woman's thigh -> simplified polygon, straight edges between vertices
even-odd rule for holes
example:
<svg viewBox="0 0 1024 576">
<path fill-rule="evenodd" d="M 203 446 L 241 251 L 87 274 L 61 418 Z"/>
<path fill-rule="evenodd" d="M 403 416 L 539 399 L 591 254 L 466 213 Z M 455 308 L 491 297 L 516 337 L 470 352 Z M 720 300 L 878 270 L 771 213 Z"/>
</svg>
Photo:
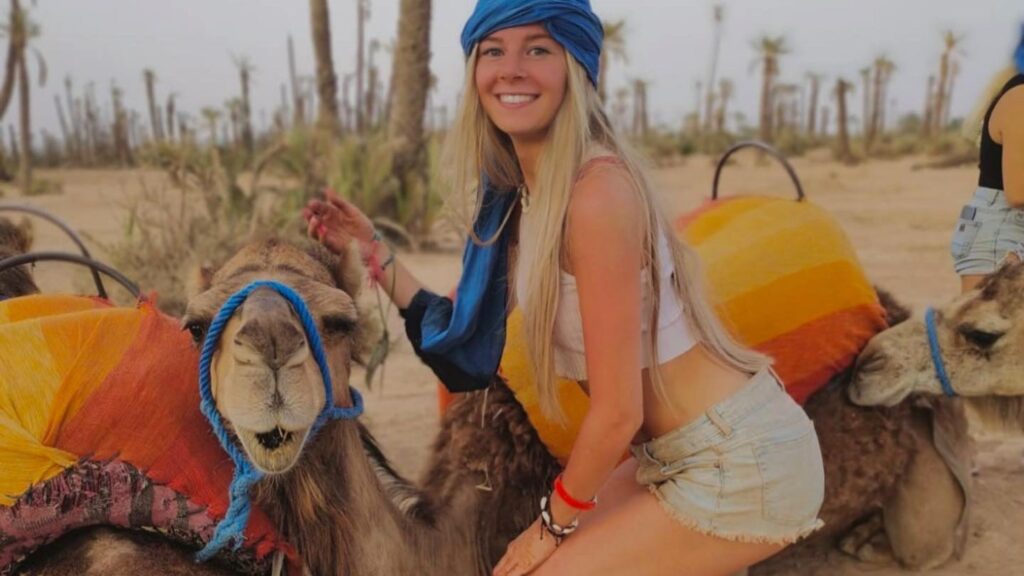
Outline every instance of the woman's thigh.
<svg viewBox="0 0 1024 576">
<path fill-rule="evenodd" d="M 687 528 L 668 514 L 654 495 L 635 481 L 636 462 L 631 458 L 619 467 L 599 495 L 599 507 L 581 519 L 580 529 L 564 541 L 554 555 L 531 574 L 539 576 L 602 575 L 669 576 L 696 575 L 729 575 L 772 555 L 785 547 L 781 544 L 735 542 L 703 534 Z"/>
</svg>

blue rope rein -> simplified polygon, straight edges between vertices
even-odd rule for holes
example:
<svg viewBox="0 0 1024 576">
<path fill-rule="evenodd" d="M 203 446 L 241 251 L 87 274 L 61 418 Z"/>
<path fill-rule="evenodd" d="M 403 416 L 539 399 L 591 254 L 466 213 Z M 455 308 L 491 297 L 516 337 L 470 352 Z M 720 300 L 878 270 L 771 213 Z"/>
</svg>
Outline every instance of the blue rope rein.
<svg viewBox="0 0 1024 576">
<path fill-rule="evenodd" d="M 229 489 L 230 501 L 226 515 L 218 524 L 212 538 L 202 550 L 197 553 L 196 558 L 200 562 L 208 560 L 229 544 L 237 550 L 244 541 L 244 531 L 250 512 L 249 489 L 264 476 L 248 459 L 244 453 L 232 440 L 216 407 L 211 390 L 210 364 L 224 328 L 237 309 L 254 290 L 265 287 L 275 290 L 289 302 L 299 317 L 311 350 L 318 365 L 325 389 L 325 404 L 313 425 L 307 441 L 311 441 L 319 430 L 328 420 L 343 419 L 355 419 L 363 413 L 363 400 L 357 389 L 349 388 L 354 406 L 348 407 L 333 406 L 333 388 L 325 353 L 315 321 L 301 297 L 290 287 L 275 281 L 254 281 L 227 299 L 212 321 L 202 347 L 199 365 L 199 388 L 201 399 L 201 411 L 210 423 L 222 447 L 229 456 L 235 467 L 234 476 Z"/>
<path fill-rule="evenodd" d="M 938 340 L 935 319 L 935 310 L 929 306 L 925 313 L 925 322 L 932 361 L 936 376 L 941 384 L 944 394 L 949 397 L 955 397 L 957 394 L 952 386 L 950 379 L 946 370 Z"/>
</svg>

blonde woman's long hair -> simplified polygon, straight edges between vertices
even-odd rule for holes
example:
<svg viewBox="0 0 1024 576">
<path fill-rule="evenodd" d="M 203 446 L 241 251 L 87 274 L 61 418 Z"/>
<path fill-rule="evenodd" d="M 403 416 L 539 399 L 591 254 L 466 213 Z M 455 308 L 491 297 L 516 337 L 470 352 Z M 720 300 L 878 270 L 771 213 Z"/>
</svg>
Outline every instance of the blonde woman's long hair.
<svg viewBox="0 0 1024 576">
<path fill-rule="evenodd" d="M 1010 65 L 1000 70 L 993 76 L 977 101 L 971 112 L 965 119 L 961 128 L 961 135 L 972 142 L 977 146 L 980 146 L 985 116 L 994 99 L 998 96 L 999 92 L 1009 80 L 1019 73 L 1015 66 Z"/>
<path fill-rule="evenodd" d="M 530 241 L 521 238 L 517 269 L 508 274 L 526 274 L 526 297 L 522 305 L 526 343 L 542 410 L 549 419 L 566 422 L 557 395 L 553 339 L 565 242 L 564 234 L 571 191 L 588 152 L 597 148 L 609 151 L 622 161 L 646 216 L 639 227 L 643 235 L 643 262 L 653 301 L 648 332 L 649 342 L 647 363 L 655 390 L 665 399 L 662 379 L 658 369 L 657 347 L 661 264 L 657 256 L 659 233 L 667 238 L 676 274 L 670 277 L 694 336 L 725 363 L 752 373 L 770 364 L 769 358 L 738 343 L 723 327 L 705 296 L 696 252 L 679 240 L 661 212 L 637 156 L 617 137 L 583 68 L 566 52 L 568 64 L 567 92 L 551 127 L 537 167 L 537 193 L 532 194 Z M 477 52 L 475 48 L 468 59 L 462 100 L 446 148 L 445 164 L 451 171 L 451 191 L 473 194 L 475 202 L 456 197 L 454 207 L 476 206 L 471 217 L 464 211 L 462 220 L 474 241 L 481 245 L 491 244 L 498 238 L 478 238 L 472 228 L 483 201 L 482 176 L 503 193 L 514 193 L 524 180 L 510 139 L 493 124 L 482 108 L 474 79 Z"/>
</svg>

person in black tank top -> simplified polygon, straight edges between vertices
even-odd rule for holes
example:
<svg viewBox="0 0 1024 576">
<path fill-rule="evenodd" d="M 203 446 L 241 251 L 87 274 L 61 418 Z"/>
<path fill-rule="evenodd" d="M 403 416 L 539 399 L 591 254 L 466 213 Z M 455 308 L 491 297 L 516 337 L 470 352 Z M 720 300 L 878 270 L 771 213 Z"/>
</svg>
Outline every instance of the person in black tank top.
<svg viewBox="0 0 1024 576">
<path fill-rule="evenodd" d="M 963 293 L 977 287 L 985 276 L 993 272 L 1006 260 L 1024 261 L 1024 29 L 1015 56 L 1015 65 L 1006 80 L 988 105 L 981 128 L 978 187 L 973 197 L 962 209 L 952 237 L 951 250 L 955 270 L 960 277 Z"/>
</svg>

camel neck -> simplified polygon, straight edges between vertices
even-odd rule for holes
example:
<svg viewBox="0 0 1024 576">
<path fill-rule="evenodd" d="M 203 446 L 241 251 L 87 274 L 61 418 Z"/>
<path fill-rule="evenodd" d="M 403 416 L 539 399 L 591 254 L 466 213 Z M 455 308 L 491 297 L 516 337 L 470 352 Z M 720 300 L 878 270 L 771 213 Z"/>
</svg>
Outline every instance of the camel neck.
<svg viewBox="0 0 1024 576">
<path fill-rule="evenodd" d="M 340 573 L 349 575 L 370 574 L 474 574 L 469 530 L 435 517 L 418 490 L 394 472 L 369 434 L 356 422 L 335 421 L 326 424 L 300 464 L 281 478 L 266 480 L 257 486 L 257 501 L 279 525 L 288 541 L 296 548 L 302 561 L 312 574 Z M 380 549 L 390 550 L 388 555 L 380 555 Z"/>
</svg>

